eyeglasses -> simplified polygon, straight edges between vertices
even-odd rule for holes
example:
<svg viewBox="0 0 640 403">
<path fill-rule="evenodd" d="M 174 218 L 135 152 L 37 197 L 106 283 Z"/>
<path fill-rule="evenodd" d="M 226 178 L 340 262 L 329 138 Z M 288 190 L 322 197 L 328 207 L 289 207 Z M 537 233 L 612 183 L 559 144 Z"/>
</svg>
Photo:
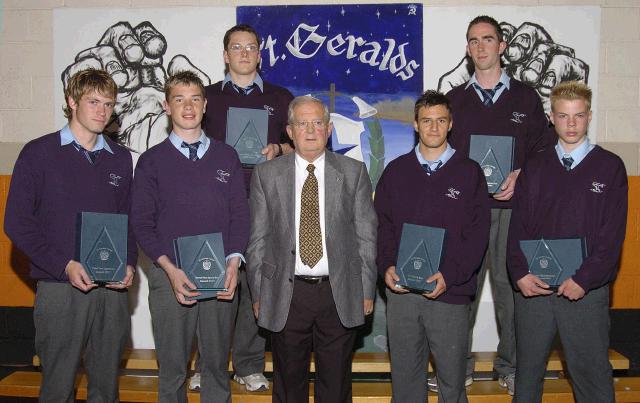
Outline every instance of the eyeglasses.
<svg viewBox="0 0 640 403">
<path fill-rule="evenodd" d="M 316 129 L 324 128 L 326 123 L 322 120 L 317 119 L 319 120 L 305 121 L 297 121 L 292 123 L 292 127 L 293 126 L 298 129 L 304 129 L 312 125 L 313 128 Z"/>
<path fill-rule="evenodd" d="M 255 44 L 242 45 L 238 43 L 234 43 L 236 44 L 232 44 L 229 46 L 229 50 L 233 52 L 238 53 L 244 50 L 249 53 L 257 52 L 259 50 L 259 46 Z"/>
</svg>

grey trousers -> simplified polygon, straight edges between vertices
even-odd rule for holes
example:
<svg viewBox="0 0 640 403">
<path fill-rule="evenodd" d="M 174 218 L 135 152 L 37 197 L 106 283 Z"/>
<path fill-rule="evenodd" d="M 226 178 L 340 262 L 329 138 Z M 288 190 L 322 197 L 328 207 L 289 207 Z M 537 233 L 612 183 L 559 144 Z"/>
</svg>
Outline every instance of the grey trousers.
<svg viewBox="0 0 640 403">
<path fill-rule="evenodd" d="M 186 403 L 187 399 L 185 382 L 187 374 L 187 368 L 191 353 L 194 336 L 197 330 L 200 343 L 201 402 L 231 403 L 231 395 L 229 382 L 228 363 L 234 314 L 237 302 L 237 298 L 230 302 L 213 299 L 200 301 L 191 306 L 184 306 L 178 303 L 167 276 L 162 269 L 155 267 L 148 271 L 149 285 L 149 303 L 159 368 L 159 384 L 158 397 L 160 403 Z"/>
<path fill-rule="evenodd" d="M 126 343 L 130 327 L 127 292 L 102 288 L 93 289 L 86 294 L 67 283 L 59 283 L 38 281 L 34 311 L 34 321 L 36 330 L 35 347 L 41 362 L 42 380 L 39 401 L 56 403 L 75 402 L 75 380 L 81 357 L 84 350 L 84 366 L 88 376 L 88 403 L 119 402 L 118 377 L 122 353 Z"/>
<path fill-rule="evenodd" d="M 543 379 L 548 358 L 554 337 L 559 334 L 575 398 L 578 403 L 613 403 L 615 399 L 612 376 L 612 368 L 608 358 L 609 336 L 609 287 L 605 286 L 587 293 L 581 300 L 573 301 L 555 295 L 527 298 L 516 292 L 515 298 L 518 359 L 514 402 L 533 403 L 542 401 Z"/>
<path fill-rule="evenodd" d="M 456 305 L 434 301 L 417 294 L 396 294 L 387 289 L 387 322 L 391 363 L 392 387 L 393 403 L 424 403 L 427 399 L 427 363 L 431 352 L 438 375 L 438 403 L 464 403 L 468 401 L 464 384 L 465 380 L 465 360 L 467 352 L 467 334 L 469 314 L 469 305 Z"/>
<path fill-rule="evenodd" d="M 239 289 L 236 293 L 239 300 L 232 346 L 232 359 L 235 372 L 238 376 L 245 376 L 257 373 L 263 373 L 265 364 L 265 347 L 266 339 L 259 333 L 259 329 L 253 312 L 252 301 L 246 275 L 245 265 L 243 264 L 240 269 L 239 274 Z"/>
<path fill-rule="evenodd" d="M 515 373 L 516 363 L 516 347 L 514 317 L 514 293 L 509 278 L 506 265 L 506 253 L 508 232 L 511 215 L 511 209 L 491 209 L 491 221 L 489 243 L 478 276 L 478 284 L 476 298 L 471 304 L 468 337 L 468 349 L 466 375 L 470 376 L 474 373 L 475 361 L 471 351 L 473 334 L 482 288 L 488 271 L 491 277 L 492 292 L 494 307 L 498 328 L 499 342 L 497 348 L 497 356 L 494 362 L 494 369 L 498 374 L 503 376 Z"/>
</svg>

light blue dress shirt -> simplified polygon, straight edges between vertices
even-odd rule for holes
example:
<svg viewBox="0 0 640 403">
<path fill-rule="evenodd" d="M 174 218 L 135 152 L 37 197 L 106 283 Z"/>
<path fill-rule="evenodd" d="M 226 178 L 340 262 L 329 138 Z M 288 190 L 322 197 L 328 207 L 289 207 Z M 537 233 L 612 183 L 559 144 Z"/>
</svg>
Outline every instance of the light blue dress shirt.
<svg viewBox="0 0 640 403">
<path fill-rule="evenodd" d="M 438 169 L 438 165 L 440 164 L 440 168 L 446 164 L 451 157 L 452 157 L 456 150 L 452 148 L 447 141 L 447 146 L 444 152 L 440 155 L 438 159 L 431 161 L 426 160 L 422 155 L 419 150 L 419 143 L 414 149 L 418 160 L 421 165 L 428 164 L 430 168 L 434 171 Z"/>
<path fill-rule="evenodd" d="M 555 149 L 558 157 L 561 162 L 563 157 L 567 155 L 571 156 L 573 160 L 571 167 L 572 170 L 580 163 L 595 146 L 594 144 L 591 144 L 588 137 L 585 137 L 585 140 L 580 145 L 570 152 L 566 152 L 558 141 L 557 145 L 556 143 Z"/>
<path fill-rule="evenodd" d="M 189 149 L 185 147 L 182 147 L 182 143 L 184 140 L 178 136 L 173 130 L 169 136 L 170 141 L 176 149 L 182 153 L 186 158 L 189 158 Z M 201 159 L 207 151 L 210 145 L 210 140 L 204 133 L 202 130 L 199 139 L 197 140 L 201 142 L 198 148 L 197 153 L 198 158 Z"/>
<path fill-rule="evenodd" d="M 80 145 L 80 143 L 72 132 L 69 126 L 67 124 L 60 130 L 61 146 L 64 146 L 75 142 Z M 103 135 L 99 134 L 97 137 L 96 143 L 93 149 L 87 151 L 92 151 L 105 150 L 112 154 L 114 154 L 108 143 L 104 139 Z"/>
<path fill-rule="evenodd" d="M 495 93 L 492 99 L 493 103 L 495 104 L 502 93 L 510 88 L 510 77 L 506 73 L 504 69 L 501 69 L 501 75 L 499 80 L 503 85 Z M 474 73 L 465 87 L 465 91 L 469 86 L 472 86 L 476 93 L 477 93 L 481 100 L 484 100 L 482 92 L 476 88 L 473 84 L 477 84 L 478 86 L 482 87 L 478 82 L 475 73 Z"/>
<path fill-rule="evenodd" d="M 248 85 L 256 84 L 262 93 L 263 91 L 264 93 L 263 86 L 263 81 L 260 75 L 258 74 L 257 73 L 252 83 Z M 222 83 L 222 90 L 224 90 L 225 85 L 230 82 L 232 82 L 232 79 L 230 73 L 227 73 Z M 252 90 L 248 92 L 250 93 L 254 90 L 252 88 Z"/>
</svg>

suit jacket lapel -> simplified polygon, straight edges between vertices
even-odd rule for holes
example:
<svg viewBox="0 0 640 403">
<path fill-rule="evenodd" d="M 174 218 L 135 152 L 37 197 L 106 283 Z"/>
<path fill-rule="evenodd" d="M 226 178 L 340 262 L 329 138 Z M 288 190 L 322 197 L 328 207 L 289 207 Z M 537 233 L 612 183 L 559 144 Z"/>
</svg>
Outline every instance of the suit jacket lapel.
<svg viewBox="0 0 640 403">
<path fill-rule="evenodd" d="M 335 156 L 333 153 L 327 150 L 325 153 L 325 229 L 331 228 L 336 214 L 340 210 L 340 205 L 344 175 L 339 170 Z"/>
<path fill-rule="evenodd" d="M 284 228 L 295 228 L 295 153 L 291 153 L 281 157 L 283 165 L 282 174 L 276 178 L 276 186 L 282 213 L 283 220 L 281 223 Z M 293 238 L 295 231 L 291 231 L 293 240 Z"/>
</svg>

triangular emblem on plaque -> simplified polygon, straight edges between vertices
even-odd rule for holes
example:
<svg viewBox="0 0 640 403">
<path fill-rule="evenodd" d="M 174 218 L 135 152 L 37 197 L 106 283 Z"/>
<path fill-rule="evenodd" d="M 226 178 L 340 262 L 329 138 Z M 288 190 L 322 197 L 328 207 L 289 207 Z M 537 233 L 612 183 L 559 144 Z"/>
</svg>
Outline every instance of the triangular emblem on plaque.
<svg viewBox="0 0 640 403">
<path fill-rule="evenodd" d="M 253 164 L 257 164 L 263 157 L 261 151 L 266 145 L 263 144 L 261 140 L 253 120 L 248 120 L 237 141 L 233 146 L 236 150 L 241 160 L 246 163 Z"/>
<path fill-rule="evenodd" d="M 107 226 L 103 226 L 101 231 L 94 244 L 90 250 L 86 260 L 87 269 L 92 280 L 100 282 L 105 281 L 113 281 L 114 276 L 123 265 L 123 260 L 118 254 L 113 241 L 106 227 Z"/>
<path fill-rule="evenodd" d="M 506 179 L 501 169 L 495 154 L 492 148 L 490 147 L 481 162 L 480 165 L 486 179 L 489 191 L 491 193 L 497 189 L 504 181 Z"/>
<path fill-rule="evenodd" d="M 194 280 L 195 278 L 196 287 L 205 289 L 210 288 L 217 282 L 223 271 L 223 267 L 208 241 L 204 241 L 194 260 L 190 268 L 190 272 Z M 207 283 L 202 283 L 198 284 L 198 278 L 207 278 Z"/>
<path fill-rule="evenodd" d="M 433 273 L 433 267 L 425 241 L 421 240 L 410 255 L 404 264 L 400 269 L 400 273 L 403 277 L 408 287 L 419 289 L 424 288 L 426 281 Z"/>
<path fill-rule="evenodd" d="M 541 239 L 537 244 L 535 251 L 529 265 L 529 272 L 535 275 L 547 284 L 557 284 L 563 270 L 561 265 L 549 246 L 545 240 Z"/>
</svg>

